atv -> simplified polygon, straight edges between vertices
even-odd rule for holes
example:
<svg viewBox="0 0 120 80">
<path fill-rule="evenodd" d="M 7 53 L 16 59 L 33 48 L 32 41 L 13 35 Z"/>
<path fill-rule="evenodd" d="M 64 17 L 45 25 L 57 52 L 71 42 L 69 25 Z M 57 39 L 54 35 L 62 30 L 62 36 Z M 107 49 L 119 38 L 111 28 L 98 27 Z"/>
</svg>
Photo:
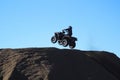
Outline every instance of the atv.
<svg viewBox="0 0 120 80">
<path fill-rule="evenodd" d="M 68 47 L 72 49 L 76 47 L 76 43 L 77 39 L 76 37 L 71 37 L 64 33 L 66 32 L 64 31 L 60 32 L 57 32 L 53 34 L 55 35 L 51 37 L 51 42 L 54 43 L 58 42 L 58 44 L 63 46 L 64 47 L 70 46 Z"/>
</svg>

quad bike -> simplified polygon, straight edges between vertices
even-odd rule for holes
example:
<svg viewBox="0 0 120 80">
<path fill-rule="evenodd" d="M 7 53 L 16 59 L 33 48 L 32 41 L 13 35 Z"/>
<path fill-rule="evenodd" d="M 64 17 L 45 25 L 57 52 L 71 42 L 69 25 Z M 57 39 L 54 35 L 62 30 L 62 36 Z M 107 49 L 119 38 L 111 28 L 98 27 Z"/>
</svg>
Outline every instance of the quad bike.
<svg viewBox="0 0 120 80">
<path fill-rule="evenodd" d="M 58 44 L 63 46 L 66 47 L 69 45 L 70 48 L 72 49 L 76 47 L 76 45 L 75 41 L 77 41 L 77 38 L 75 37 L 71 37 L 65 34 L 64 30 L 63 32 L 57 32 L 53 34 L 55 35 L 51 37 L 51 42 L 54 43 L 58 42 Z"/>
</svg>

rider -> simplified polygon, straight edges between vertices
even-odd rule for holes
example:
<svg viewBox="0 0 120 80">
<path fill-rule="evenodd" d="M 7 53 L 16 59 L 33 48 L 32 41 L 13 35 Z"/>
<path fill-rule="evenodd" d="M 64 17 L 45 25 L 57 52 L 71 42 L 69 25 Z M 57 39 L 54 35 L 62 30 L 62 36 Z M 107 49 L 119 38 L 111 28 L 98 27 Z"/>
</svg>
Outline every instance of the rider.
<svg viewBox="0 0 120 80">
<path fill-rule="evenodd" d="M 72 26 L 70 26 L 66 29 L 63 30 L 67 31 L 67 35 L 71 37 L 72 35 Z"/>
</svg>

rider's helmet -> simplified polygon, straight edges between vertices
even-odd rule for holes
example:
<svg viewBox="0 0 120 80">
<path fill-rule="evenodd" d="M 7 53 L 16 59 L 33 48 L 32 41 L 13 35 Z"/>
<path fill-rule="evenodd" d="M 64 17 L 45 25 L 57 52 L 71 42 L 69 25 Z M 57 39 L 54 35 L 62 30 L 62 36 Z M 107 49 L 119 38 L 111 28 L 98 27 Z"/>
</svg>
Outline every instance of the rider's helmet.
<svg viewBox="0 0 120 80">
<path fill-rule="evenodd" d="M 69 29 L 72 29 L 72 26 L 69 26 Z"/>
</svg>

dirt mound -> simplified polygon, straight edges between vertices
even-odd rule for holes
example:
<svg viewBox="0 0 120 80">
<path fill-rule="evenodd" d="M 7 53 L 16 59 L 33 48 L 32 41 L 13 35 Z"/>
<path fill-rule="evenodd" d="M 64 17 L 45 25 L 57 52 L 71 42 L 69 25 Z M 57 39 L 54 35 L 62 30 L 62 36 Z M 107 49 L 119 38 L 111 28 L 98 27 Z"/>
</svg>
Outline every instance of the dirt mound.
<svg viewBox="0 0 120 80">
<path fill-rule="evenodd" d="M 88 51 L 72 50 L 66 49 L 48 48 L 26 48 L 24 49 L 1 49 L 0 52 L 0 80 L 120 80 L 120 59 L 115 55 L 111 53 L 100 51 Z"/>
</svg>

